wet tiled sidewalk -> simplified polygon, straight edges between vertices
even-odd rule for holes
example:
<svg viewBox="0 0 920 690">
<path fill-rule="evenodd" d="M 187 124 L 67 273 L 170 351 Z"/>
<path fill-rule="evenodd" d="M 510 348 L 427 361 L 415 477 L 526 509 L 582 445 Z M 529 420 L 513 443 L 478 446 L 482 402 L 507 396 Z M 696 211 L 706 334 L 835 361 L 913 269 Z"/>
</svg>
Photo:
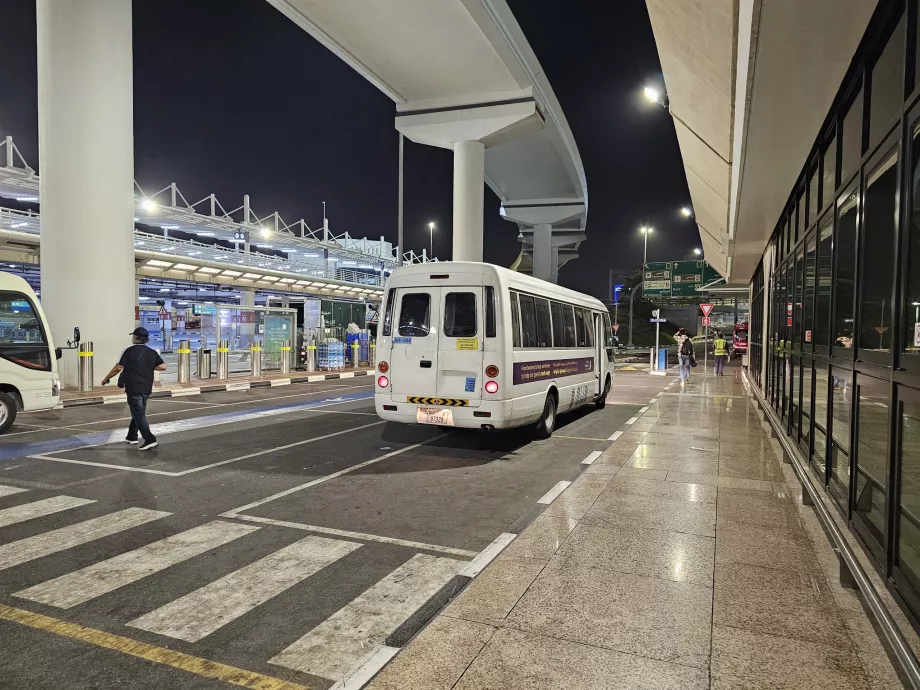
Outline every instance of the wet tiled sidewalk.
<svg viewBox="0 0 920 690">
<path fill-rule="evenodd" d="M 781 464 L 778 444 L 767 436 L 736 370 L 719 379 L 695 374 L 694 383 L 682 391 L 675 383 L 613 442 L 600 446 L 604 453 L 419 634 L 368 687 L 376 689 L 674 688 L 882 690 L 902 687 L 856 592 L 839 586 L 837 559 L 811 508 L 801 505 L 801 492 L 789 468 Z"/>
</svg>

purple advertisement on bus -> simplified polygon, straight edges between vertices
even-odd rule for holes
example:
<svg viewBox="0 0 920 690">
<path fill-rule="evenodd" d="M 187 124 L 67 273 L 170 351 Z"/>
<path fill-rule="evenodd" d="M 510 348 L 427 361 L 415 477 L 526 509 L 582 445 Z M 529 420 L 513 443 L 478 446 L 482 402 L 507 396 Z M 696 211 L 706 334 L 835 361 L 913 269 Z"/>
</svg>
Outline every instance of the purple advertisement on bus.
<svg viewBox="0 0 920 690">
<path fill-rule="evenodd" d="M 568 358 L 515 363 L 513 369 L 513 384 L 517 385 L 541 380 L 557 378 L 593 372 L 594 368 L 594 357 Z"/>
</svg>

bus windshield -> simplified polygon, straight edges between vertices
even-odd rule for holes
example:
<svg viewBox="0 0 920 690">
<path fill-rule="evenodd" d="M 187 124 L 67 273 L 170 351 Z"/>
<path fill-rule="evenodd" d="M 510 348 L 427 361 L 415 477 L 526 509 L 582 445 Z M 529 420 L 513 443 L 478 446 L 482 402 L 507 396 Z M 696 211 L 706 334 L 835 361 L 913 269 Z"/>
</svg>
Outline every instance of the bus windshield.
<svg viewBox="0 0 920 690">
<path fill-rule="evenodd" d="M 0 357 L 26 368 L 50 371 L 51 358 L 45 333 L 41 321 L 31 300 L 25 294 L 9 291 L 0 291 Z"/>
</svg>

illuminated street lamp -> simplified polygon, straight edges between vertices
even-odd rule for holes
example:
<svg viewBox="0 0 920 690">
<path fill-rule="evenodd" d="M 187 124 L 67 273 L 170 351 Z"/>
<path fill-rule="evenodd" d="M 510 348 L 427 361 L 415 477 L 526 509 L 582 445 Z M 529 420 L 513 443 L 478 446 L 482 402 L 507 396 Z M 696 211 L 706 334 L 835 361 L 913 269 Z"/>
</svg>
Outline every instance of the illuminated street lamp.
<svg viewBox="0 0 920 690">
<path fill-rule="evenodd" d="M 149 213 L 155 212 L 157 205 L 155 202 L 149 199 L 144 199 L 141 205 L 143 209 Z"/>
<path fill-rule="evenodd" d="M 683 216 L 688 218 L 692 217 L 693 213 L 691 208 L 686 206 L 683 206 L 680 211 Z"/>
<path fill-rule="evenodd" d="M 649 85 L 644 87 L 643 92 L 644 97 L 651 103 L 655 103 L 666 108 L 668 107 L 667 96 L 662 91 L 662 90 L 654 86 Z"/>
<path fill-rule="evenodd" d="M 430 235 L 429 259 L 433 258 L 433 232 L 436 226 L 434 222 L 429 222 L 428 227 Z"/>
<path fill-rule="evenodd" d="M 700 256 L 703 253 L 701 249 L 699 248 L 694 248 L 693 251 L 694 255 Z"/>
<path fill-rule="evenodd" d="M 647 263 L 647 245 L 648 235 L 652 233 L 655 230 L 649 226 L 641 226 L 640 231 L 644 236 L 644 243 L 643 266 L 643 272 L 645 271 L 645 267 Z"/>
</svg>

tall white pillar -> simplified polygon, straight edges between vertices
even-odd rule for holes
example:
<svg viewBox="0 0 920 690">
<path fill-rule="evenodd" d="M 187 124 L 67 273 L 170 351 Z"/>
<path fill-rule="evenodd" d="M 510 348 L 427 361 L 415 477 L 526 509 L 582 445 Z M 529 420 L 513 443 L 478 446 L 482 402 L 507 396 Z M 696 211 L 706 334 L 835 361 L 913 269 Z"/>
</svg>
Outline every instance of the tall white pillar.
<svg viewBox="0 0 920 690">
<path fill-rule="evenodd" d="M 552 247 L 551 256 L 552 256 L 551 263 L 552 269 L 551 280 L 554 284 L 558 284 L 559 280 L 559 248 L 555 246 Z"/>
<path fill-rule="evenodd" d="M 552 225 L 548 224 L 540 224 L 534 226 L 533 239 L 533 275 L 537 278 L 548 281 L 552 281 L 553 277 L 553 258 L 552 235 Z"/>
<path fill-rule="evenodd" d="M 483 257 L 484 179 L 484 144 L 478 141 L 454 142 L 453 201 L 453 253 L 452 260 L 481 262 Z"/>
<path fill-rule="evenodd" d="M 237 334 L 239 337 L 238 347 L 248 348 L 256 334 L 255 322 L 252 319 L 252 312 L 244 315 L 241 311 Z M 240 289 L 240 306 L 251 307 L 255 307 L 255 292 L 252 290 Z"/>
<path fill-rule="evenodd" d="M 48 316 L 54 341 L 61 345 L 71 334 L 74 326 L 80 326 L 83 338 L 94 342 L 96 385 L 130 343 L 129 333 L 134 329 L 135 279 L 133 237 L 133 127 L 132 0 L 82 0 L 78 2 L 36 0 L 40 190 L 42 219 L 41 246 L 42 304 Z M 76 354 L 68 351 L 59 368 L 65 385 L 77 385 Z"/>
</svg>

